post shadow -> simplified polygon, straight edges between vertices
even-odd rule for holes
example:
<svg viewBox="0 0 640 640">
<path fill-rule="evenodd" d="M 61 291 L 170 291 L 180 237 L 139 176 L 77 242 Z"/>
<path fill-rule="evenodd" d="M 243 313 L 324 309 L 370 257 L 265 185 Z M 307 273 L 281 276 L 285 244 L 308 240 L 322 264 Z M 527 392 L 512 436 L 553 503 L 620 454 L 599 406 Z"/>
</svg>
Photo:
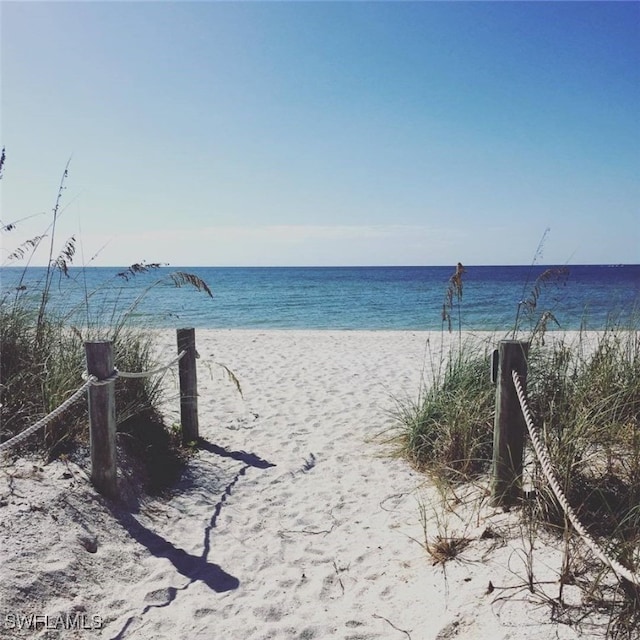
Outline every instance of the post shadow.
<svg viewBox="0 0 640 640">
<path fill-rule="evenodd" d="M 112 513 L 133 539 L 146 548 L 155 557 L 168 559 L 179 573 L 189 579 L 188 583 L 179 588 L 172 586 L 168 588 L 168 598 L 166 602 L 146 606 L 140 615 L 144 615 L 152 608 L 169 606 L 175 599 L 179 591 L 187 589 L 193 582 L 201 581 L 213 591 L 220 593 L 237 589 L 240 584 L 238 578 L 226 572 L 218 565 L 207 561 L 211 548 L 211 534 L 216 527 L 219 516 L 235 486 L 251 467 L 262 469 L 277 466 L 254 454 L 243 451 L 232 451 L 199 438 L 198 443 L 199 447 L 216 455 L 242 462 L 244 465 L 224 489 L 219 500 L 215 505 L 209 522 L 203 532 L 203 545 L 202 554 L 198 556 L 187 553 L 184 549 L 177 547 L 163 537 L 143 525 L 130 512 L 112 508 Z M 134 617 L 130 617 L 113 640 L 121 640 L 134 621 Z"/>
<path fill-rule="evenodd" d="M 208 562 L 205 555 L 197 556 L 188 553 L 184 550 L 174 545 L 163 537 L 147 528 L 129 513 L 120 513 L 115 516 L 133 539 L 146 548 L 155 557 L 168 559 L 180 574 L 188 578 L 191 582 L 200 581 L 212 590 L 219 593 L 237 589 L 240 583 L 238 579 L 225 571 L 219 565 Z"/>
<path fill-rule="evenodd" d="M 261 458 L 255 454 L 243 451 L 232 451 L 218 445 L 209 442 L 203 438 L 199 438 L 197 442 L 199 448 L 223 457 L 232 459 L 243 463 L 248 466 L 261 469 L 264 469 L 277 466 Z"/>
</svg>

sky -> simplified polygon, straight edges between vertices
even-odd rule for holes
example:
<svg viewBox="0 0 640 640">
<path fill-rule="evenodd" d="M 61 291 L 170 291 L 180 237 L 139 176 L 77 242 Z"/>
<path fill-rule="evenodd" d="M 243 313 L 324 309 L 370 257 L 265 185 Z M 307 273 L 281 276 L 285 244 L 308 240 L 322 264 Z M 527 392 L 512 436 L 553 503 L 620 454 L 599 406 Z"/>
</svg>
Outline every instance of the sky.
<svg viewBox="0 0 640 640">
<path fill-rule="evenodd" d="M 48 233 L 30 264 L 47 264 L 50 246 L 52 213 L 64 169 L 69 162 L 53 243 L 55 255 L 70 236 L 76 237 L 75 265 L 118 266 L 144 261 L 184 266 L 418 265 L 493 264 L 612 264 L 640 262 L 640 2 L 14 2 L 0 2 L 0 143 L 6 150 L 1 199 L 0 265 L 22 265 L 10 256 L 26 239 Z M 536 257 L 536 247 L 548 227 L 544 250 Z"/>
</svg>

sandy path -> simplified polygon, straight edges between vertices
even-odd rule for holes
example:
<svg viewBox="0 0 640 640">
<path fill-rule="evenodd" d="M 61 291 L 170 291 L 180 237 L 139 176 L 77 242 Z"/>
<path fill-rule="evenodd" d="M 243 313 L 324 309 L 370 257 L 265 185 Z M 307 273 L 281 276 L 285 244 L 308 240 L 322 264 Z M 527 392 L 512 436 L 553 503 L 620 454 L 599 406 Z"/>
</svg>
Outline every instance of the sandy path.
<svg viewBox="0 0 640 640">
<path fill-rule="evenodd" d="M 489 510 L 466 512 L 462 518 L 431 517 L 429 534 L 456 527 L 472 540 L 459 561 L 435 568 L 414 538 L 423 538 L 418 501 L 437 505 L 437 492 L 403 461 L 387 458 L 375 436 L 389 427 L 395 398 L 417 398 L 429 335 L 421 332 L 197 331 L 200 434 L 208 443 L 192 462 L 170 501 L 148 500 L 138 513 L 109 512 L 74 465 L 66 481 L 56 465 L 12 479 L 13 489 L 32 506 L 34 478 L 52 494 L 28 522 L 17 516 L 26 503 L 9 499 L 2 528 L 5 541 L 23 536 L 36 527 L 49 542 L 46 553 L 4 547 L 2 560 L 10 576 L 3 591 L 5 611 L 38 607 L 49 616 L 76 610 L 102 617 L 102 628 L 62 632 L 41 630 L 40 637 L 249 640 L 333 638 L 356 639 L 566 639 L 579 637 L 572 627 L 550 623 L 548 610 L 518 597 L 505 603 L 486 593 L 490 580 L 496 587 L 522 584 L 526 572 L 513 542 L 480 537 L 487 527 L 509 529 L 518 518 Z M 539 571 L 554 578 L 560 565 L 559 553 L 547 546 Z M 175 351 L 173 334 L 162 333 L 162 354 L 167 360 Z M 243 398 L 216 363 L 224 363 L 238 375 Z M 97 553 L 87 553 L 77 543 L 84 533 L 97 540 Z M 177 420 L 176 402 L 166 404 L 169 421 Z M 167 377 L 168 389 L 176 388 L 175 376 Z M 431 334 L 434 349 L 441 335 Z M 60 494 L 63 481 L 73 486 Z"/>
</svg>

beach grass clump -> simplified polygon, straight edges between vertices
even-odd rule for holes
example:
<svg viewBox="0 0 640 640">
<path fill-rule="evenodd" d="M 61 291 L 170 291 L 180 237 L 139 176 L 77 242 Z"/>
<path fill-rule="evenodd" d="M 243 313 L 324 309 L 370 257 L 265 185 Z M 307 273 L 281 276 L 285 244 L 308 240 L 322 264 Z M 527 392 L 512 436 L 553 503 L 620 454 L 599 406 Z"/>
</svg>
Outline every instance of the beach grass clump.
<svg viewBox="0 0 640 640">
<path fill-rule="evenodd" d="M 640 334 L 631 327 L 612 327 L 595 335 L 580 334 L 577 344 L 569 345 L 558 339 L 548 348 L 534 353 L 528 383 L 530 403 L 557 475 L 570 502 L 585 525 L 593 535 L 615 540 L 624 546 L 630 545 L 640 549 L 640 429 Z M 537 490 L 543 521 L 556 526 L 564 526 L 564 515 L 543 484 Z M 640 567 L 640 557 L 634 563 Z"/>
<path fill-rule="evenodd" d="M 419 470 L 429 473 L 433 478 L 447 481 L 467 481 L 483 473 L 490 466 L 493 438 L 494 392 L 489 378 L 486 352 L 473 342 L 464 342 L 462 338 L 462 317 L 461 310 L 465 269 L 459 262 L 447 284 L 441 317 L 443 329 L 440 348 L 434 357 L 429 341 L 427 345 L 430 356 L 430 375 L 428 381 L 424 379 L 416 402 L 399 402 L 395 416 L 397 430 L 392 440 L 398 454 L 406 458 Z M 454 314 L 457 320 L 457 342 L 445 352 L 444 328 L 451 334 Z"/>
<path fill-rule="evenodd" d="M 534 420 L 563 491 L 582 524 L 608 556 L 638 575 L 640 570 L 640 334 L 635 327 L 617 325 L 600 332 L 582 332 L 572 341 L 558 335 L 532 341 L 528 362 L 527 396 Z M 492 452 L 495 388 L 488 380 L 489 355 L 469 348 L 460 354 L 453 349 L 428 388 L 423 388 L 418 402 L 403 405 L 397 416 L 400 433 L 398 438 L 403 455 L 418 468 L 428 472 L 442 490 L 478 477 L 488 470 Z M 572 528 L 552 491 L 531 448 L 524 474 L 532 486 L 522 504 L 534 540 L 542 529 L 558 534 L 558 540 L 573 538 L 576 547 L 559 570 L 559 594 L 552 605 L 571 622 L 579 612 L 563 605 L 562 594 L 565 584 L 577 585 L 583 593 L 583 613 L 593 607 L 610 615 L 608 638 L 636 638 L 640 624 L 640 588 L 624 579 L 613 581 L 610 568 L 591 556 L 579 542 L 579 536 L 570 536 Z M 529 576 L 528 583 L 535 586 L 535 576 Z"/>
<path fill-rule="evenodd" d="M 53 312 L 45 312 L 38 323 L 36 311 L 18 300 L 11 304 L 0 304 L 0 343 L 2 348 L 0 361 L 1 397 L 1 435 L 3 441 L 13 437 L 56 408 L 84 383 L 82 375 L 85 370 L 84 342 L 87 338 L 78 330 L 69 329 Z M 80 399 L 43 428 L 44 438 L 35 436 L 24 443 L 27 448 L 45 448 L 49 459 L 75 444 L 88 442 L 88 413 L 86 399 Z M 160 400 L 159 380 L 146 378 L 134 379 L 118 378 L 115 387 L 118 422 L 124 422 L 132 418 L 156 413 Z M 130 330 L 118 332 L 113 338 L 114 358 L 123 370 L 141 371 L 156 365 L 152 355 L 153 343 L 150 335 Z"/>
<path fill-rule="evenodd" d="M 68 165 L 64 171 L 53 210 L 51 223 L 44 234 L 36 235 L 10 253 L 3 266 L 14 266 L 21 261 L 27 261 L 22 277 L 13 289 L 3 291 L 0 297 L 0 443 L 9 440 L 58 407 L 83 384 L 83 373 L 86 369 L 84 342 L 107 340 L 112 341 L 114 364 L 122 372 L 150 371 L 158 367 L 153 333 L 131 326 L 131 319 L 136 306 L 145 295 L 162 281 L 154 283 L 130 305 L 123 309 L 105 309 L 98 320 L 90 307 L 93 292 L 85 292 L 85 308 L 73 316 L 87 319 L 86 326 L 69 323 L 70 314 L 54 309 L 50 303 L 50 293 L 54 278 L 68 279 L 75 252 L 75 238 L 68 239 L 56 255 L 54 250 L 56 225 L 60 212 L 60 202 L 68 174 Z M 120 442 L 138 456 L 146 470 L 150 488 L 157 490 L 171 482 L 188 457 L 176 433 L 164 425 L 161 417 L 162 381 L 160 376 L 134 378 L 120 377 L 115 382 L 116 416 Z M 9 451 L 18 455 L 25 451 L 40 452 L 49 460 L 87 445 L 89 440 L 87 398 L 81 398 L 36 433 Z M 25 284 L 26 269 L 36 250 L 47 236 L 51 242 L 44 278 L 36 285 Z M 167 275 L 174 286 L 191 286 L 212 296 L 209 287 L 195 275 L 179 272 Z M 161 267 L 160 263 L 136 263 L 115 277 L 120 281 L 128 281 L 137 275 Z M 13 223 L 1 226 L 2 234 L 9 234 L 17 226 Z M 0 177 L 6 157 L 3 149 L 0 161 Z"/>
<path fill-rule="evenodd" d="M 530 353 L 528 395 L 534 418 L 562 489 L 582 524 L 608 556 L 637 575 L 640 571 L 640 338 L 637 321 L 633 320 L 629 325 L 611 325 L 603 332 L 581 333 L 572 344 L 559 337 L 546 347 L 539 346 Z M 570 583 L 580 585 L 586 602 L 611 613 L 607 638 L 637 638 L 640 627 L 640 588 L 624 578 L 612 582 L 609 567 L 575 552 L 562 571 L 561 584 Z M 538 461 L 534 459 L 532 503 L 527 505 L 537 526 L 552 530 L 566 538 L 570 530 L 565 513 L 550 489 Z M 591 566 L 590 573 L 579 567 Z"/>
<path fill-rule="evenodd" d="M 519 306 L 513 338 L 529 341 L 527 395 L 533 418 L 552 463 L 553 470 L 567 498 L 584 527 L 611 559 L 638 575 L 640 568 L 640 318 L 637 313 L 623 323 L 611 320 L 604 331 L 580 331 L 573 337 L 547 330 L 558 322 L 553 314 L 538 305 L 543 286 L 564 286 L 566 270 L 546 270 L 534 284 L 532 295 Z M 462 346 L 461 322 L 458 323 L 458 349 L 451 348 L 432 368 L 434 373 L 428 385 L 423 385 L 417 402 L 400 404 L 396 414 L 398 451 L 419 469 L 427 471 L 443 491 L 451 490 L 453 483 L 467 482 L 488 470 L 492 455 L 496 389 L 488 380 L 489 356 L 478 348 Z M 575 545 L 583 551 L 567 555 L 559 573 L 559 596 L 553 600 L 554 617 L 561 610 L 570 617 L 576 612 L 564 604 L 562 595 L 564 584 L 579 585 L 584 596 L 584 611 L 592 607 L 610 614 L 607 638 L 637 638 L 640 627 L 640 588 L 624 578 L 612 580 L 611 569 L 585 552 L 586 546 Z M 525 475 L 532 489 L 523 496 L 523 512 L 532 541 L 542 528 L 556 533 L 566 541 L 572 537 L 568 518 L 550 488 L 534 452 L 527 443 Z M 526 579 L 532 591 L 536 589 L 533 573 Z M 521 325 L 523 318 L 530 327 L 528 335 L 523 333 Z"/>
<path fill-rule="evenodd" d="M 3 442 L 20 433 L 56 408 L 84 383 L 82 375 L 85 370 L 84 341 L 101 338 L 68 327 L 50 311 L 42 316 L 38 332 L 36 311 L 18 303 L 10 305 L 0 305 L 0 343 L 1 347 L 0 370 L 0 437 Z M 188 458 L 188 452 L 182 449 L 180 436 L 164 425 L 161 412 L 163 397 L 161 376 L 138 378 L 119 377 L 115 382 L 115 397 L 118 440 L 140 463 L 147 481 L 147 489 L 154 492 L 168 486 L 177 476 Z M 82 397 L 41 430 L 10 451 L 19 456 L 26 451 L 42 453 L 49 461 L 63 454 L 69 454 L 89 444 L 89 417 L 86 397 Z M 114 360 L 119 370 L 136 372 L 154 370 L 159 364 L 154 354 L 155 344 L 151 333 L 121 326 L 119 331 L 107 336 L 113 343 Z"/>
<path fill-rule="evenodd" d="M 557 336 L 546 345 L 534 340 L 529 351 L 527 390 L 528 401 L 557 475 L 571 503 L 596 535 L 618 535 L 640 539 L 640 432 L 640 333 L 627 328 L 615 327 L 599 333 L 580 333 L 576 342 L 571 344 Z M 396 415 L 400 453 L 419 469 L 460 481 L 467 481 L 488 470 L 492 456 L 495 407 L 495 386 L 488 380 L 489 358 L 486 351 L 464 345 L 462 351 L 453 348 L 437 369 L 428 386 L 424 384 L 417 402 L 401 404 Z M 540 483 L 536 493 L 541 497 L 542 519 L 552 525 L 564 526 L 564 517 L 540 473 L 536 473 Z"/>
<path fill-rule="evenodd" d="M 0 434 L 3 441 L 21 432 L 37 420 L 51 412 L 82 384 L 83 356 L 80 341 L 71 333 L 63 330 L 62 325 L 49 315 L 43 315 L 38 324 L 36 311 L 18 302 L 0 304 L 0 403 Z M 45 447 L 49 458 L 64 449 L 65 444 L 79 439 L 78 423 L 82 421 L 86 424 L 86 403 L 79 402 L 69 407 L 67 411 L 44 427 L 44 438 L 40 438 L 40 445 Z M 32 445 L 35 440 L 31 439 L 25 445 Z"/>
<path fill-rule="evenodd" d="M 399 422 L 400 428 L 398 439 L 400 452 L 420 470 L 451 479 L 468 480 L 487 470 L 491 460 L 494 405 L 493 395 L 494 391 L 488 376 L 487 356 L 470 345 L 463 345 L 460 350 L 451 351 L 445 363 L 441 363 L 434 369 L 431 385 L 423 387 L 417 403 L 400 406 Z"/>
</svg>

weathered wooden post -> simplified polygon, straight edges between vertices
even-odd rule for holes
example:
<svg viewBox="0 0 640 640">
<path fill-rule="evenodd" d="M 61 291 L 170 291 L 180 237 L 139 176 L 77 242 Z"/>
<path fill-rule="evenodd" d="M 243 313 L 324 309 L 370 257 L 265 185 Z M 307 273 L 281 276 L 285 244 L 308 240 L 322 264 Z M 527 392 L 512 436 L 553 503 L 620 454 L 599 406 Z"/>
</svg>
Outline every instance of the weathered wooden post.
<svg viewBox="0 0 640 640">
<path fill-rule="evenodd" d="M 199 437 L 197 402 L 197 383 L 196 364 L 195 329 L 191 328 L 177 329 L 177 343 L 178 353 L 185 351 L 185 355 L 179 360 L 180 405 L 181 413 L 182 439 L 184 444 L 198 441 Z"/>
<path fill-rule="evenodd" d="M 116 436 L 115 385 L 115 380 L 103 385 L 93 385 L 89 387 L 88 395 L 90 432 L 91 480 L 96 489 L 104 495 L 114 499 L 117 495 Z M 103 380 L 111 376 L 114 372 L 112 346 L 112 342 L 86 342 L 85 347 L 88 374 L 94 376 L 99 380 Z"/>
<path fill-rule="evenodd" d="M 526 424 L 519 403 L 512 377 L 512 369 L 518 373 L 526 390 L 527 361 L 529 342 L 513 340 L 499 341 L 497 359 L 496 390 L 491 503 L 495 506 L 508 506 L 515 503 L 521 496 L 524 440 L 526 432 Z M 495 359 L 491 365 L 495 372 Z"/>
</svg>

